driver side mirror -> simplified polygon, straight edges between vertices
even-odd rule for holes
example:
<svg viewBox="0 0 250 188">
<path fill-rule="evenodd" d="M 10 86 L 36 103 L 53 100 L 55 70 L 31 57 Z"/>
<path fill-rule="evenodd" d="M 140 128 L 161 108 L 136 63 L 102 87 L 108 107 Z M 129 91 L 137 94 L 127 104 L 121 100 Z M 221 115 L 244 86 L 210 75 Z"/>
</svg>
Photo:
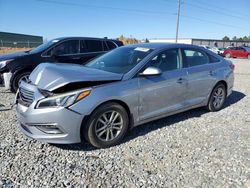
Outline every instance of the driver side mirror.
<svg viewBox="0 0 250 188">
<path fill-rule="evenodd" d="M 146 68 L 143 72 L 138 75 L 142 76 L 156 76 L 162 74 L 162 72 L 159 68 L 155 67 L 150 67 Z"/>
</svg>

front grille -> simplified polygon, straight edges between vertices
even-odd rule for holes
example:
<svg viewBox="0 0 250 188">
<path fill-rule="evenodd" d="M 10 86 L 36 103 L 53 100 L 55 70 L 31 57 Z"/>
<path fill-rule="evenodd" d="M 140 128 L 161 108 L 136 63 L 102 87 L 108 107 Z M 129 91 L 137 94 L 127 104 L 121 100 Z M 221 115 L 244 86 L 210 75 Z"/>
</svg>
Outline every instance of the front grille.
<svg viewBox="0 0 250 188">
<path fill-rule="evenodd" d="M 34 99 L 34 92 L 32 91 L 30 91 L 21 87 L 19 89 L 19 99 L 22 104 L 26 106 L 30 106 Z"/>
</svg>

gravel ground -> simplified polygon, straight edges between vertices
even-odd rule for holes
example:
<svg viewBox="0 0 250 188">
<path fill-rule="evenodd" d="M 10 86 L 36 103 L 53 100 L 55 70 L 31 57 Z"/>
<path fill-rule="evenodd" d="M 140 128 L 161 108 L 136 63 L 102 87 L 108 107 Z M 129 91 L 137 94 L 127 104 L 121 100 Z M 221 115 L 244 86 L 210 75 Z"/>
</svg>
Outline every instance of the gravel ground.
<svg viewBox="0 0 250 188">
<path fill-rule="evenodd" d="M 80 187 L 155 187 L 250 187 L 250 97 L 250 60 L 234 60 L 236 67 L 234 92 L 227 101 L 224 109 L 215 113 L 209 113 L 203 109 L 193 110 L 156 121 L 140 126 L 130 131 L 124 142 L 118 146 L 106 149 L 95 149 L 87 143 L 71 145 L 53 145 L 41 143 L 27 138 L 20 133 L 16 127 L 16 116 L 14 110 L 3 111 L 12 102 L 14 95 L 0 89 L 0 103 L 5 105 L 0 112 L 0 187 Z"/>
</svg>

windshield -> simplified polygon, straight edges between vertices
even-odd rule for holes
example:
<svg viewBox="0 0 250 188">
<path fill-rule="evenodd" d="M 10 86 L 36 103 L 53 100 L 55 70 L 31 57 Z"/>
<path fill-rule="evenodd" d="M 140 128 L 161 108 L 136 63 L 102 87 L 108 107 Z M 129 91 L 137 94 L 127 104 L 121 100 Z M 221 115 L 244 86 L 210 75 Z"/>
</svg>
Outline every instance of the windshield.
<svg viewBox="0 0 250 188">
<path fill-rule="evenodd" d="M 51 40 L 47 42 L 42 44 L 35 48 L 30 51 L 30 53 L 36 53 L 41 52 L 47 49 L 54 44 L 60 40 Z"/>
<path fill-rule="evenodd" d="M 250 52 L 250 47 L 244 47 L 246 50 Z"/>
<path fill-rule="evenodd" d="M 143 59 L 149 54 L 153 51 L 152 49 L 139 47 L 121 47 L 114 50 L 91 61 L 87 64 L 85 66 L 106 71 L 116 73 L 126 73 L 132 69 L 134 67 Z"/>
</svg>

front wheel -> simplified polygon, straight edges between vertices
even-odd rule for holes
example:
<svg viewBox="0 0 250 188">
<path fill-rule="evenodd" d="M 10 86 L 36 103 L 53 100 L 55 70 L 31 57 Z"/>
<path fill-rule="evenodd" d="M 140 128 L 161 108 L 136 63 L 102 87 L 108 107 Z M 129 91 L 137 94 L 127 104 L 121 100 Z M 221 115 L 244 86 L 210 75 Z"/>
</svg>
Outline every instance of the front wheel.
<svg viewBox="0 0 250 188">
<path fill-rule="evenodd" d="M 230 52 L 229 54 L 228 52 L 225 56 L 226 58 L 230 58 L 231 56 Z"/>
<path fill-rule="evenodd" d="M 21 82 L 24 81 L 28 82 L 29 78 L 30 72 L 23 72 L 19 74 L 18 74 L 14 77 L 12 82 L 11 85 L 11 90 L 12 92 L 16 92 L 18 89 Z"/>
<path fill-rule="evenodd" d="M 221 110 L 225 101 L 226 97 L 226 88 L 224 84 L 218 84 L 213 90 L 212 92 L 207 106 L 208 110 L 212 112 Z"/>
<path fill-rule="evenodd" d="M 128 129 L 129 124 L 129 120 L 128 115 L 125 109 L 120 105 L 116 103 L 111 102 L 103 105 L 98 108 L 93 112 L 88 121 L 86 126 L 83 130 L 83 134 L 86 140 L 88 141 L 94 146 L 98 148 L 104 148 L 113 146 L 118 144 L 122 140 L 126 133 Z"/>
</svg>

